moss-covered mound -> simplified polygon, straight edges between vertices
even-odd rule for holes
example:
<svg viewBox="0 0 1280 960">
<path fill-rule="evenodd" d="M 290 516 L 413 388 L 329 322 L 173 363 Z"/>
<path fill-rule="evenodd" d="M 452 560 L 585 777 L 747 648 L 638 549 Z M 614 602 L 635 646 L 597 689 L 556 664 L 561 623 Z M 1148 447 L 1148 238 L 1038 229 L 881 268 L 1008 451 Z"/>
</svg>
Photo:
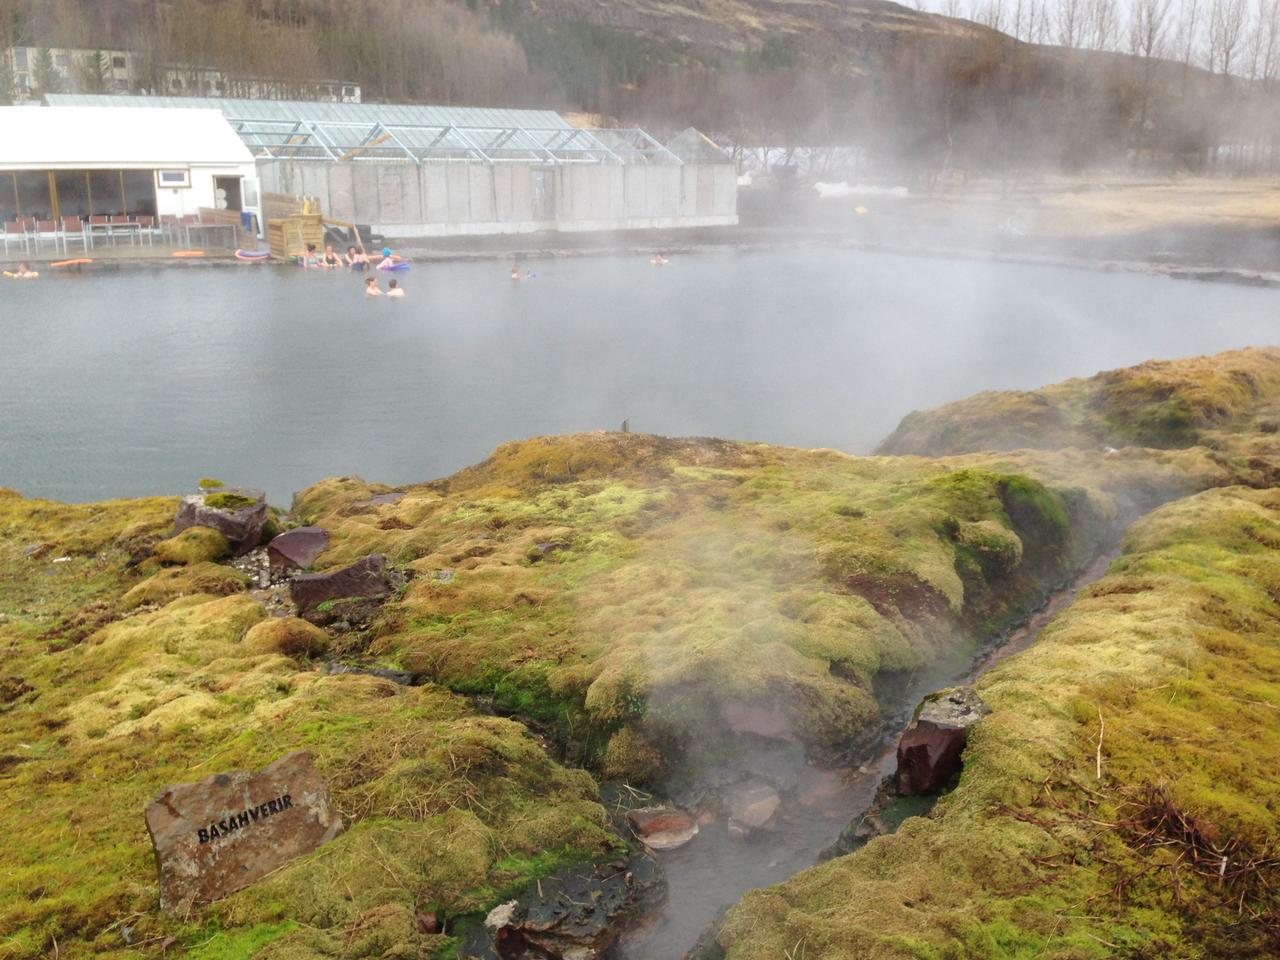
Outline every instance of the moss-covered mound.
<svg viewBox="0 0 1280 960">
<path fill-rule="evenodd" d="M 1045 631 L 1030 650 L 987 674 L 979 690 L 994 712 L 979 726 L 967 751 L 963 780 L 928 819 L 909 819 L 895 835 L 876 840 L 863 850 L 804 873 L 779 887 L 749 895 L 735 908 L 721 936 L 731 960 L 783 957 L 803 943 L 805 956 L 829 958 L 951 957 L 1014 958 L 1275 956 L 1280 950 L 1280 819 L 1280 724 L 1280 595 L 1280 491 L 1217 489 L 1162 508 L 1135 526 L 1112 570 Z"/>
<path fill-rule="evenodd" d="M 324 633 L 301 621 L 266 620 L 263 606 L 238 583 L 226 597 L 190 590 L 228 582 L 215 564 L 167 568 L 151 576 L 137 565 L 172 521 L 175 501 L 156 500 L 73 506 L 26 500 L 5 491 L 0 497 L 0 795 L 0 953 L 7 958 L 139 957 L 190 950 L 194 957 L 245 958 L 261 948 L 286 958 L 394 956 L 427 955 L 446 946 L 445 936 L 420 932 L 419 911 L 451 918 L 484 909 L 565 861 L 617 855 L 591 777 L 556 764 L 521 724 L 477 714 L 466 701 L 436 687 L 410 688 L 365 675 L 324 676 L 293 658 L 317 650 Z M 256 768 L 298 747 L 311 750 L 348 828 L 334 843 L 196 917 L 174 919 L 158 913 L 155 868 L 141 811 L 164 784 L 194 780 L 221 769 Z"/>
<path fill-rule="evenodd" d="M 1280 348 L 1251 348 L 1215 356 L 1145 363 L 1135 367 L 1105 372 L 1088 379 L 1072 380 L 1035 391 L 986 392 L 939 408 L 908 415 L 877 453 L 943 456 L 984 450 L 1045 449 L 1140 446 L 1162 448 L 1186 448 L 1210 439 L 1215 429 L 1273 424 L 1280 401 Z"/>
<path fill-rule="evenodd" d="M 847 753 L 878 730 L 877 680 L 966 657 L 974 636 L 996 634 L 1087 558 L 1115 524 L 1114 497 L 1076 482 L 1100 478 L 1100 459 L 1057 487 L 1009 469 L 856 458 L 829 451 L 804 451 L 711 441 L 677 441 L 639 435 L 595 434 L 506 444 L 488 461 L 442 482 L 404 489 L 399 500 L 349 478 L 320 484 L 300 495 L 294 512 L 331 533 L 325 563 L 337 566 L 376 551 L 415 574 L 403 595 L 385 606 L 370 632 L 367 652 L 454 689 L 491 698 L 500 709 L 549 723 L 587 746 L 586 762 L 614 771 L 654 770 L 655 751 L 671 763 L 688 745 L 724 728 L 726 711 L 739 703 L 770 704 L 786 715 L 796 734 L 815 749 Z M 1164 468 L 1148 458 L 1141 469 L 1154 478 Z"/>
<path fill-rule="evenodd" d="M 194 526 L 184 530 L 175 536 L 156 544 L 154 555 L 160 563 L 170 565 L 189 565 L 224 559 L 230 552 L 230 547 L 225 537 L 219 532 L 208 527 Z"/>
</svg>

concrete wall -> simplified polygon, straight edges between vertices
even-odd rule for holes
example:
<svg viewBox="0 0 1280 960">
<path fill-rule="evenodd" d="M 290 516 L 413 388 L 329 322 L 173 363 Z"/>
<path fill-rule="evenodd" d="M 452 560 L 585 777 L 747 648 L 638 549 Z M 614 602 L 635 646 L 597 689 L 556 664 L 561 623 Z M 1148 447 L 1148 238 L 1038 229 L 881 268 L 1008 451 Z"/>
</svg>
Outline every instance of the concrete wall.
<svg viewBox="0 0 1280 960">
<path fill-rule="evenodd" d="M 600 230 L 689 227 L 737 223 L 737 174 L 732 164 L 638 165 L 569 164 L 551 166 L 517 163 L 446 162 L 415 164 L 273 160 L 258 162 L 263 191 L 320 197 L 323 211 L 332 218 L 373 225 L 375 232 L 400 237 L 532 232 L 538 230 Z"/>
</svg>

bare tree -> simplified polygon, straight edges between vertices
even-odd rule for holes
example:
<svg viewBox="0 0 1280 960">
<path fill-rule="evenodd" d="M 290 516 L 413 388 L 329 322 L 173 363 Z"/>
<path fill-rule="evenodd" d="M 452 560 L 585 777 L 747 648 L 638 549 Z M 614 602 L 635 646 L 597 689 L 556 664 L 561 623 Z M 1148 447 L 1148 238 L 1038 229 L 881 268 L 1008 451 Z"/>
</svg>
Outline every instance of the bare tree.
<svg viewBox="0 0 1280 960">
<path fill-rule="evenodd" d="M 1056 39 L 1058 44 L 1069 49 L 1074 49 L 1081 46 L 1086 20 L 1085 0 L 1060 0 L 1056 13 Z"/>
<path fill-rule="evenodd" d="M 1118 30 L 1118 22 L 1116 0 L 1089 0 L 1085 11 L 1086 21 L 1083 39 L 1092 49 L 1101 50 L 1115 49 Z"/>
<path fill-rule="evenodd" d="M 1225 77 L 1231 73 L 1231 69 L 1240 45 L 1245 19 L 1245 0 L 1211 0 L 1209 15 L 1208 69 Z"/>
</svg>

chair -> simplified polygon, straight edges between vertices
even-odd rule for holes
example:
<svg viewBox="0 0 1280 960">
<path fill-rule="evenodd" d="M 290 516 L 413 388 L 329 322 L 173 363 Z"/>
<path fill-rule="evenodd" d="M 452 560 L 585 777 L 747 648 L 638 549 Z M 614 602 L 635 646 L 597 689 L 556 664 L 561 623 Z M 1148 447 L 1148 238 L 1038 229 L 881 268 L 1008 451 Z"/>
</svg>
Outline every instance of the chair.
<svg viewBox="0 0 1280 960">
<path fill-rule="evenodd" d="M 137 237 L 138 229 L 128 215 L 111 215 L 109 221 L 111 226 L 109 231 L 113 238 L 117 232 L 117 228 L 120 228 L 119 232 L 128 234 L 131 244 L 134 245 Z"/>
<path fill-rule="evenodd" d="M 56 221 L 52 220 L 37 220 L 35 229 L 32 234 L 37 252 L 39 251 L 42 241 L 51 241 L 55 250 L 58 249 L 63 236 Z"/>
<path fill-rule="evenodd" d="M 63 232 L 63 242 L 64 252 L 69 252 L 69 242 L 79 242 L 86 252 L 90 246 L 90 241 L 81 218 L 77 216 L 64 217 L 62 222 Z"/>
<path fill-rule="evenodd" d="M 145 239 L 149 245 L 154 245 L 154 239 L 157 232 L 154 217 L 149 215 L 136 215 L 133 220 L 138 224 L 139 240 Z"/>
<path fill-rule="evenodd" d="M 3 241 L 6 254 L 11 244 L 20 244 L 23 248 L 25 254 L 30 255 L 30 237 L 28 232 L 20 221 L 4 221 Z"/>
<path fill-rule="evenodd" d="M 88 222 L 88 232 L 90 239 L 90 245 L 92 246 L 95 232 L 97 227 L 106 227 L 107 229 L 103 231 L 109 239 L 111 235 L 109 224 L 110 222 L 106 215 L 91 215 Z M 112 237 L 112 243 L 114 246 L 114 240 Z"/>
</svg>

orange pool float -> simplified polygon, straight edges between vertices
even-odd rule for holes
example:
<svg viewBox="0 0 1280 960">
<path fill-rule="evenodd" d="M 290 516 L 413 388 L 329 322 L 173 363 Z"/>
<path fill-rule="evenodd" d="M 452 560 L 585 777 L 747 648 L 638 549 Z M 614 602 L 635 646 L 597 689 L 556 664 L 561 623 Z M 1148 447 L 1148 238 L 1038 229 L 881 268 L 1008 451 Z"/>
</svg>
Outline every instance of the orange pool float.
<svg viewBox="0 0 1280 960">
<path fill-rule="evenodd" d="M 50 263 L 50 267 L 62 267 L 93 263 L 94 261 L 89 258 L 79 258 L 60 261 Z"/>
<path fill-rule="evenodd" d="M 205 256 L 205 251 L 175 251 L 171 253 L 173 257 L 184 258 L 196 258 Z"/>
</svg>

